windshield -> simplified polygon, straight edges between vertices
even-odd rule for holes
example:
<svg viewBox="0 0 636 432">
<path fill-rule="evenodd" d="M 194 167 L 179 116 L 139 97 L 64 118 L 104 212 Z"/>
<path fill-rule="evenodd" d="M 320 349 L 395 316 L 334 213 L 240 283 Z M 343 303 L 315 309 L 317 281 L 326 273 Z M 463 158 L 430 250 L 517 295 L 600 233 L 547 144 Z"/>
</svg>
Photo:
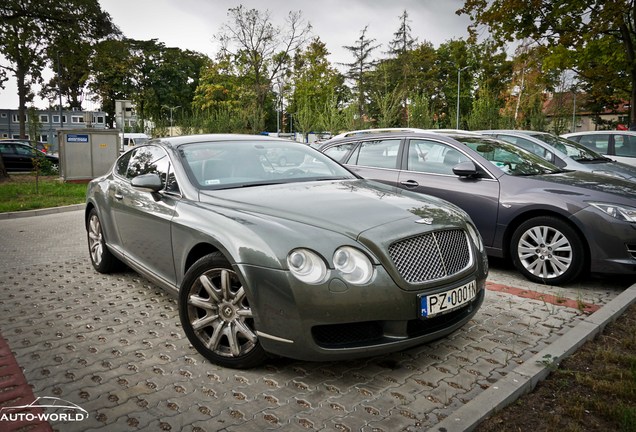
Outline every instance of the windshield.
<svg viewBox="0 0 636 432">
<path fill-rule="evenodd" d="M 549 174 L 560 172 L 559 168 L 546 161 L 540 157 L 516 146 L 503 141 L 480 137 L 462 136 L 460 137 L 453 137 L 457 140 L 478 153 L 493 164 L 508 174 L 515 176 L 524 176 L 544 174 Z"/>
<path fill-rule="evenodd" d="M 608 159 L 600 154 L 576 142 L 560 137 L 549 134 L 532 134 L 531 136 L 544 142 L 555 148 L 565 154 L 569 157 L 579 162 L 594 161 L 605 161 Z"/>
<path fill-rule="evenodd" d="M 185 168 L 191 180 L 197 187 L 205 189 L 223 189 L 271 184 L 290 183 L 306 181 L 356 178 L 352 173 L 328 157 L 304 144 L 292 142 L 276 141 L 232 141 L 196 143 L 180 146 L 180 154 Z"/>
</svg>

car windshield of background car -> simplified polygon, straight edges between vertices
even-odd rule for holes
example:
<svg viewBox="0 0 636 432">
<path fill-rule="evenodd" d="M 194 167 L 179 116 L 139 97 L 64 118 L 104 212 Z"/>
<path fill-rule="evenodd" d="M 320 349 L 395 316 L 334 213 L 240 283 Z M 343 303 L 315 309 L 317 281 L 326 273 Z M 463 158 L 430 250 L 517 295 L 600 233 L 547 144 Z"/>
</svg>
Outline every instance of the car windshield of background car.
<svg viewBox="0 0 636 432">
<path fill-rule="evenodd" d="M 499 140 L 490 140 L 485 138 L 471 137 L 466 136 L 454 138 L 458 141 L 479 153 L 483 157 L 508 174 L 515 176 L 526 176 L 557 173 L 562 171 L 558 167 L 546 161 L 542 158 L 512 144 Z"/>
<path fill-rule="evenodd" d="M 271 184 L 290 183 L 305 181 L 345 179 L 355 179 L 355 175 L 328 157 L 304 144 L 289 142 L 229 141 L 225 142 L 211 142 L 187 144 L 180 147 L 180 154 L 189 176 L 194 184 L 203 189 L 223 189 Z"/>
<path fill-rule="evenodd" d="M 538 134 L 532 136 L 548 144 L 564 153 L 569 157 L 579 162 L 603 161 L 607 161 L 608 159 L 599 153 L 589 149 L 582 145 L 573 141 L 548 134 Z"/>
</svg>

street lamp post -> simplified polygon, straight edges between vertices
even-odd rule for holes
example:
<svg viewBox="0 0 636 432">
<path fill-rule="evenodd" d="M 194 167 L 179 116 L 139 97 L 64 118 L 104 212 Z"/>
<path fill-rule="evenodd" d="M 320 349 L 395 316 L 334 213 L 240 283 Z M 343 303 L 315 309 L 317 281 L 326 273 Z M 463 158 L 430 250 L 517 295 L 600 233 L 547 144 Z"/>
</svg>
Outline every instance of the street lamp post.
<svg viewBox="0 0 636 432">
<path fill-rule="evenodd" d="M 576 132 L 576 87 L 574 87 L 573 90 L 573 104 L 572 123 L 572 132 Z"/>
<path fill-rule="evenodd" d="M 165 105 L 163 105 L 163 108 L 170 110 L 170 136 L 172 136 L 173 129 L 173 111 L 181 107 L 182 106 L 176 106 L 172 107 Z"/>
<path fill-rule="evenodd" d="M 467 66 L 466 66 L 462 68 L 458 68 L 457 77 L 457 96 L 456 117 L 456 129 L 459 129 L 460 107 L 460 94 L 461 72 L 469 67 Z"/>
</svg>

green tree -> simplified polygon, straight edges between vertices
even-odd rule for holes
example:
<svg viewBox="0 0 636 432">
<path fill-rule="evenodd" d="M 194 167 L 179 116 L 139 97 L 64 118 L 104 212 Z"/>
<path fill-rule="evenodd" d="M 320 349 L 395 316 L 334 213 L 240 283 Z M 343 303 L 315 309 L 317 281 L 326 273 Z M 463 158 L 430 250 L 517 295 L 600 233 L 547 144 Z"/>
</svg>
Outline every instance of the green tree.
<svg viewBox="0 0 636 432">
<path fill-rule="evenodd" d="M 202 69 L 209 64 L 209 57 L 193 51 L 176 48 L 168 48 L 161 46 L 158 57 L 151 60 L 156 64 L 151 70 L 146 86 L 150 86 L 150 89 L 145 88 L 143 93 L 146 97 L 145 105 L 147 115 L 155 121 L 162 120 L 169 123 L 171 115 L 174 122 L 179 123 L 181 118 L 191 115 L 194 96 L 198 86 Z M 178 106 L 179 109 L 170 109 Z"/>
<path fill-rule="evenodd" d="M 496 129 L 500 128 L 500 111 L 501 105 L 497 96 L 495 93 L 491 92 L 487 85 L 480 87 L 477 96 L 473 101 L 473 106 L 466 122 L 469 130 L 490 129 Z"/>
<path fill-rule="evenodd" d="M 288 73 L 294 53 L 303 47 L 309 36 L 311 25 L 305 22 L 300 12 L 289 12 L 284 26 L 280 27 L 273 24 L 270 13 L 239 6 L 228 10 L 229 22 L 224 25 L 218 38 L 222 45 L 221 58 L 236 65 L 239 76 L 244 77 L 243 85 L 244 93 L 254 98 L 246 111 L 247 116 L 253 132 L 264 130 L 268 106 L 273 108 L 272 85 L 282 76 Z"/>
<path fill-rule="evenodd" d="M 295 128 L 302 133 L 304 143 L 306 140 L 307 134 L 317 126 L 320 120 L 319 113 L 317 107 L 317 100 L 313 99 L 308 96 L 304 96 L 296 101 L 296 108 L 293 117 L 295 121 Z"/>
<path fill-rule="evenodd" d="M 473 23 L 469 29 L 473 35 L 477 35 L 480 26 L 486 26 L 498 42 L 530 39 L 545 47 L 544 69 L 572 69 L 594 94 L 595 99 L 617 100 L 621 97 L 629 98 L 631 106 L 636 106 L 636 29 L 634 25 L 636 18 L 636 0 L 546 0 L 527 2 L 512 0 L 497 0 L 489 2 L 481 0 L 465 0 L 464 7 L 456 12 L 469 15 Z M 630 113 L 630 124 L 636 124 L 636 110 L 632 109 Z"/>
<path fill-rule="evenodd" d="M 115 113 L 115 100 L 128 100 L 134 92 L 133 75 L 134 65 L 127 40 L 109 39 L 96 44 L 90 63 L 92 72 L 88 82 L 88 87 L 95 96 L 95 101 L 101 101 L 102 109 L 108 114 L 107 118 L 109 127 L 114 127 Z"/>
<path fill-rule="evenodd" d="M 435 117 L 431 109 L 428 96 L 424 93 L 414 94 L 410 100 L 408 112 L 408 126 L 418 128 L 428 129 L 437 128 L 434 119 Z"/>
<path fill-rule="evenodd" d="M 412 34 L 412 30 L 409 23 L 408 13 L 405 9 L 400 17 L 400 25 L 398 29 L 394 34 L 394 38 L 389 43 L 389 55 L 397 57 L 401 55 L 413 50 L 415 47 L 417 40 Z"/>
<path fill-rule="evenodd" d="M 468 41 L 460 40 L 451 40 L 440 45 L 437 51 L 438 73 L 437 80 L 441 85 L 433 96 L 436 102 L 435 108 L 438 113 L 438 119 L 441 128 L 456 128 L 457 111 L 459 102 L 460 121 L 459 128 L 466 127 L 462 120 L 469 116 L 472 105 L 472 94 L 475 65 Z M 458 80 L 460 85 L 458 89 Z"/>
<path fill-rule="evenodd" d="M 19 132 L 21 137 L 25 137 L 26 129 L 25 122 L 26 104 L 33 99 L 32 86 L 42 82 L 42 73 L 47 63 L 47 52 L 55 41 L 64 38 L 68 40 L 92 40 L 115 31 L 109 15 L 102 11 L 97 0 L 39 0 L 35 1 L 13 0 L 4 0 L 0 8 L 0 52 L 7 60 L 9 64 L 0 67 L 15 77 L 18 91 Z"/>
<path fill-rule="evenodd" d="M 249 85 L 245 84 L 245 80 L 238 76 L 235 67 L 227 56 L 216 62 L 210 61 L 207 66 L 203 68 L 198 85 L 195 91 L 192 104 L 194 118 L 203 130 L 210 132 L 239 132 L 249 130 L 247 113 L 254 111 L 254 101 L 250 99 Z M 220 124 L 225 119 L 225 125 Z"/>
<path fill-rule="evenodd" d="M 341 102 L 338 96 L 334 93 L 329 96 L 325 101 L 322 107 L 318 107 L 319 113 L 319 123 L 324 131 L 330 132 L 335 135 L 345 128 L 346 121 L 345 116 L 341 107 Z"/>
<path fill-rule="evenodd" d="M 414 53 L 416 47 L 417 39 L 412 34 L 408 13 L 405 9 L 399 19 L 400 24 L 398 29 L 394 34 L 394 38 L 389 43 L 389 58 L 380 60 L 376 66 L 375 72 L 370 74 L 371 79 L 372 111 L 374 117 L 378 117 L 378 124 L 390 123 L 394 126 L 409 125 L 407 104 L 409 96 L 413 94 L 412 89 L 415 85 L 414 75 L 418 70 L 418 66 L 415 61 L 416 57 Z M 398 109 L 397 118 L 393 112 L 390 120 L 386 117 L 387 109 L 392 104 L 392 95 L 398 95 L 402 96 Z M 388 91 L 386 82 L 391 82 L 392 90 Z"/>
<path fill-rule="evenodd" d="M 365 26 L 362 30 L 358 39 L 352 46 L 342 46 L 354 56 L 354 62 L 342 64 L 348 68 L 347 77 L 352 81 L 356 100 L 355 106 L 357 117 L 353 119 L 356 128 L 361 128 L 365 121 L 366 110 L 369 84 L 367 80 L 368 72 L 372 70 L 376 63 L 372 57 L 373 51 L 379 47 L 379 44 L 374 44 L 375 39 L 368 39 L 366 33 L 369 26 Z"/>
<path fill-rule="evenodd" d="M 329 53 L 325 45 L 319 38 L 315 38 L 306 48 L 295 55 L 293 71 L 291 82 L 293 89 L 289 106 L 289 111 L 295 114 L 297 129 L 305 134 L 313 129 L 325 127 L 321 122 L 321 111 L 330 104 L 334 95 L 344 95 L 344 76 L 331 66 L 327 58 Z"/>
<path fill-rule="evenodd" d="M 544 94 L 555 88 L 555 75 L 549 71 L 544 72 L 543 60 L 545 56 L 545 48 L 525 41 L 515 51 L 511 64 L 512 71 L 509 83 L 510 90 L 505 93 L 502 116 L 507 119 L 512 128 L 542 130 L 545 122 L 539 119 L 544 116 L 543 111 Z"/>
<path fill-rule="evenodd" d="M 379 65 L 372 75 L 379 77 L 381 82 L 376 84 L 371 92 L 371 102 L 370 112 L 372 112 L 377 127 L 395 127 L 400 126 L 403 109 L 407 105 L 404 96 L 405 92 L 401 81 L 397 82 L 391 78 L 386 62 Z"/>
<path fill-rule="evenodd" d="M 69 108 L 81 111 L 85 93 L 85 89 L 90 73 L 90 60 L 93 50 L 92 43 L 63 39 L 57 41 L 47 49 L 47 54 L 56 73 L 43 88 L 41 92 L 42 96 L 48 98 L 50 102 L 57 101 L 60 94 L 66 98 L 66 104 Z"/>
<path fill-rule="evenodd" d="M 117 40 L 113 39 L 99 43 L 95 48 L 91 66 L 93 70 L 89 86 L 102 102 L 103 109 L 109 113 L 110 120 L 114 119 L 115 99 L 132 100 L 141 119 L 141 129 L 144 119 L 152 119 L 159 128 L 166 128 L 170 123 L 170 116 L 176 125 L 185 117 L 191 116 L 192 104 L 202 71 L 210 62 L 208 57 L 193 51 L 167 47 L 156 40 L 143 41 L 130 39 Z"/>
</svg>

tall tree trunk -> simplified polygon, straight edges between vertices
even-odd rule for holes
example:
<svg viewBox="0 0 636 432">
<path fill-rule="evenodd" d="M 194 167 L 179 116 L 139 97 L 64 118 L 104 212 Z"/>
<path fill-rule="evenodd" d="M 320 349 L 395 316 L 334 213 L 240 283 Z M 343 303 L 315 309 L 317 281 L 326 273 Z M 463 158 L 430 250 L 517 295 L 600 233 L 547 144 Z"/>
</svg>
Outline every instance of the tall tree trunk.
<svg viewBox="0 0 636 432">
<path fill-rule="evenodd" d="M 0 157 L 0 183 L 6 181 L 10 179 L 9 175 L 5 167 L 4 162 L 1 156 Z"/>
<path fill-rule="evenodd" d="M 18 91 L 19 102 L 18 107 L 19 135 L 19 139 L 26 139 L 26 108 L 27 90 L 25 82 L 26 81 L 25 76 L 24 68 L 20 65 L 17 66 L 16 76 Z"/>
</svg>

